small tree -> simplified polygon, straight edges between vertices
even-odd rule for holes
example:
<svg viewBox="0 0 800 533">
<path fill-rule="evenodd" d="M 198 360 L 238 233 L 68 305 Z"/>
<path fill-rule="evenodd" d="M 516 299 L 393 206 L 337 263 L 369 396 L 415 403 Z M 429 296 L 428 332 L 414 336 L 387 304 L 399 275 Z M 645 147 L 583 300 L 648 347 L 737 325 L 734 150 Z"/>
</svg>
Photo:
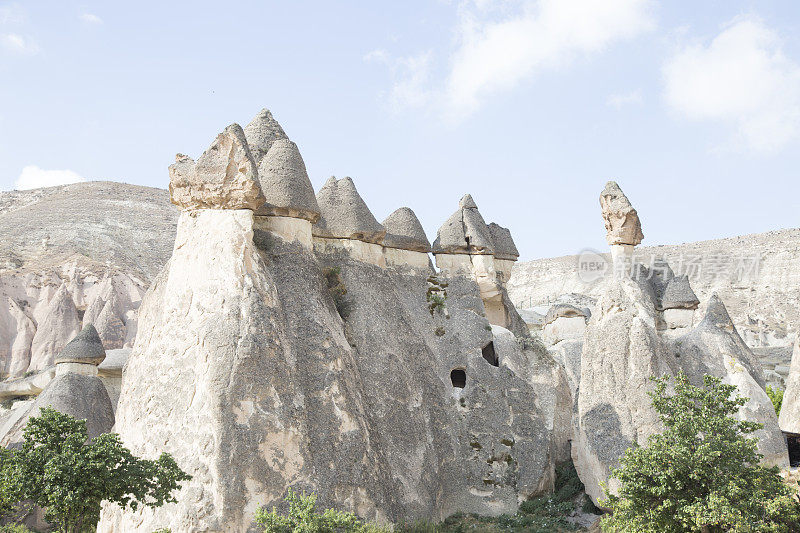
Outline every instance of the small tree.
<svg viewBox="0 0 800 533">
<path fill-rule="evenodd" d="M 635 446 L 627 450 L 612 475 L 622 483 L 618 496 L 611 495 L 605 503 L 614 513 L 603 519 L 602 526 L 604 532 L 660 533 L 665 532 L 783 532 L 800 531 L 800 506 L 780 476 L 777 467 L 767 468 L 758 464 L 762 456 L 756 452 L 757 439 L 748 435 L 761 428 L 761 424 L 737 420 L 734 416 L 747 400 L 736 395 L 736 386 L 722 384 L 720 379 L 706 375 L 702 387 L 693 387 L 681 373 L 675 380 L 675 395 L 667 395 L 667 378 L 654 379 L 656 386 L 651 395 L 653 405 L 665 427 L 664 432 L 649 437 L 647 447 Z"/>
<path fill-rule="evenodd" d="M 767 386 L 766 389 L 767 394 L 771 401 L 776 413 L 779 417 L 781 409 L 784 393 L 783 389 L 774 389 L 770 386 Z"/>
<path fill-rule="evenodd" d="M 136 510 L 139 506 L 158 507 L 167 502 L 176 502 L 171 493 L 192 477 L 180 469 L 169 454 L 164 453 L 155 461 L 137 458 L 122 444 L 118 434 L 106 433 L 88 441 L 86 420 L 78 420 L 50 408 L 42 408 L 40 416 L 29 419 L 23 434 L 24 442 L 20 449 L 8 452 L 0 481 L 0 488 L 3 492 L 0 502 L 10 500 L 28 500 L 45 509 L 45 517 L 62 533 L 82 533 L 86 531 L 95 531 L 103 500 Z"/>
<path fill-rule="evenodd" d="M 316 513 L 316 502 L 317 498 L 315 494 L 306 495 L 305 492 L 298 494 L 290 488 L 285 499 L 289 506 L 288 512 L 285 516 L 278 514 L 276 507 L 269 511 L 263 507 L 257 510 L 255 518 L 256 523 L 263 528 L 264 533 L 388 533 L 388 529 L 383 529 L 373 524 L 362 521 L 352 513 L 328 509 L 321 513 Z"/>
</svg>

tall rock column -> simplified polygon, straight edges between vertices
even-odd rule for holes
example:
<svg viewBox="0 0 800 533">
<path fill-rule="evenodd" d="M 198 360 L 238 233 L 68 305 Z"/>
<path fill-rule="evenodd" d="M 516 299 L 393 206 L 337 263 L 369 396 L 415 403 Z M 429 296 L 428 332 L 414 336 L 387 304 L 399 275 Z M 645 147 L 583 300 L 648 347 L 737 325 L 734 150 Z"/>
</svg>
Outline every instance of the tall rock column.
<svg viewBox="0 0 800 533">
<path fill-rule="evenodd" d="M 618 277 L 629 274 L 631 270 L 634 250 L 635 246 L 641 243 L 644 237 L 637 212 L 616 182 L 609 180 L 600 196 L 600 204 L 607 234 L 606 239 L 611 248 L 614 275 Z"/>
</svg>

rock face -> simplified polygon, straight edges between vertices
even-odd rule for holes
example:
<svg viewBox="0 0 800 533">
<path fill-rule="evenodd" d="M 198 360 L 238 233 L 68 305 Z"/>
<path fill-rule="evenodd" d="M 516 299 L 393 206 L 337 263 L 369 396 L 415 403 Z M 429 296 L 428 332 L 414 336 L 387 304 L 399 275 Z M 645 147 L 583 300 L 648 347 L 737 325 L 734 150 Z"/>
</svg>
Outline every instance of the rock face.
<svg viewBox="0 0 800 533">
<path fill-rule="evenodd" d="M 779 418 L 779 422 L 780 428 L 784 431 L 792 433 L 800 433 L 800 338 L 795 342 L 792 356 L 791 365 L 786 382 L 786 386 Z"/>
<path fill-rule="evenodd" d="M 321 213 L 321 217 L 313 227 L 313 235 L 322 237 L 359 240 L 370 243 L 381 243 L 386 233 L 385 229 L 375 218 L 357 191 L 352 179 L 348 177 L 338 180 L 332 176 L 324 185 L 317 195 L 317 200 Z"/>
<path fill-rule="evenodd" d="M 696 309 L 700 302 L 691 287 L 687 276 L 678 276 L 670 279 L 661 298 L 661 309 Z"/>
<path fill-rule="evenodd" d="M 136 333 L 136 310 L 150 281 L 167 260 L 171 251 L 176 217 L 166 191 L 111 182 L 91 182 L 27 191 L 0 192 L 0 300 L 0 376 L 14 378 L 52 366 L 54 357 L 85 323 L 94 322 L 107 349 L 131 346 Z"/>
<path fill-rule="evenodd" d="M 423 228 L 416 215 L 409 207 L 403 207 L 394 211 L 384 220 L 382 224 L 386 231 L 383 243 L 386 247 L 423 252 L 427 253 L 431 251 L 431 246 Z"/>
<path fill-rule="evenodd" d="M 519 320 L 509 329 L 490 327 L 478 283 L 462 271 L 436 275 L 428 268 L 407 270 L 383 267 L 354 254 L 355 248 L 327 245 L 330 240 L 366 239 L 370 247 L 383 238 L 384 230 L 372 217 L 349 179 L 329 181 L 317 197 L 321 214 L 312 248 L 297 240 L 273 238 L 269 216 L 256 216 L 252 210 L 190 209 L 181 212 L 172 258 L 143 299 L 139 314 L 139 333 L 127 364 L 118 406 L 116 429 L 133 452 L 150 457 L 167 450 L 193 478 L 177 495 L 179 503 L 132 513 L 107 505 L 97 531 L 146 531 L 164 527 L 177 531 L 246 531 L 258 506 L 278 503 L 288 487 L 317 492 L 321 506 L 336 506 L 382 522 L 424 518 L 439 519 L 458 511 L 498 514 L 515 510 L 519 501 L 552 488 L 554 462 L 568 457 L 570 400 L 567 378 L 539 342 L 517 333 L 521 321 L 511 305 L 506 312 Z M 427 296 L 432 285 L 448 290 L 444 307 L 432 307 Z"/>
<path fill-rule="evenodd" d="M 232 124 L 226 128 L 196 162 L 186 155 L 178 154 L 175 163 L 169 167 L 170 175 L 170 191 L 172 202 L 181 207 L 190 209 L 209 208 L 242 209 L 258 209 L 266 200 L 259 184 L 257 165 L 250 152 L 244 132 L 238 124 Z"/>
<path fill-rule="evenodd" d="M 282 139 L 289 139 L 281 126 L 274 118 L 269 109 L 262 109 L 244 129 L 244 134 L 253 158 L 256 164 L 260 164 L 268 152 L 275 141 Z"/>
<path fill-rule="evenodd" d="M 600 196 L 600 203 L 607 233 L 606 239 L 609 245 L 638 245 L 644 237 L 638 215 L 636 211 L 617 183 L 613 181 L 609 181 Z"/>
<path fill-rule="evenodd" d="M 656 309 L 637 282 L 627 279 L 609 280 L 586 329 L 580 368 L 577 405 L 576 427 L 572 450 L 573 461 L 588 494 L 596 503 L 605 496 L 600 486 L 600 482 L 608 482 L 611 490 L 616 490 L 615 479 L 609 480 L 611 469 L 618 466 L 618 460 L 627 448 L 637 443 L 643 445 L 649 435 L 660 430 L 660 420 L 652 408 L 650 399 L 646 392 L 653 389 L 649 383 L 650 376 L 673 375 L 677 369 L 673 361 L 665 356 L 656 331 Z"/>
</svg>

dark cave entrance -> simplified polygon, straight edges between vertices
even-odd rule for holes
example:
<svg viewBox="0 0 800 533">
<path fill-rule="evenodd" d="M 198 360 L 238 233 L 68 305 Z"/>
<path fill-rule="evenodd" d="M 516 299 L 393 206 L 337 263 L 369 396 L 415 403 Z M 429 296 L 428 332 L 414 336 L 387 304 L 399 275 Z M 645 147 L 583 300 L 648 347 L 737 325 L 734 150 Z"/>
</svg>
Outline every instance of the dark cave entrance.
<svg viewBox="0 0 800 533">
<path fill-rule="evenodd" d="M 800 434 L 795 433 L 783 432 L 786 439 L 790 463 L 792 467 L 800 466 Z"/>
<path fill-rule="evenodd" d="M 466 382 L 466 375 L 465 370 L 460 368 L 456 368 L 451 371 L 450 375 L 451 383 L 454 388 L 465 388 Z"/>
<path fill-rule="evenodd" d="M 493 342 L 489 342 L 487 345 L 482 348 L 482 354 L 484 359 L 490 364 L 496 367 L 500 366 L 499 365 L 499 360 L 494 348 Z"/>
</svg>

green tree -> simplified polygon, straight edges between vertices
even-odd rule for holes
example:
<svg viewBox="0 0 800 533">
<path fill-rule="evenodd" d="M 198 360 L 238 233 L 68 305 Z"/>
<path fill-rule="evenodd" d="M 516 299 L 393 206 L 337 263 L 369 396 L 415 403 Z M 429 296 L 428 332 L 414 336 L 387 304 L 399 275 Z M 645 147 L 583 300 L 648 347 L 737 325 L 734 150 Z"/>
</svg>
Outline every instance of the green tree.
<svg viewBox="0 0 800 533">
<path fill-rule="evenodd" d="M 736 395 L 736 386 L 723 384 L 720 379 L 706 375 L 702 387 L 692 386 L 682 373 L 675 378 L 674 395 L 667 394 L 668 379 L 654 379 L 656 386 L 650 396 L 665 428 L 663 432 L 650 437 L 646 447 L 635 446 L 627 450 L 612 475 L 622 483 L 618 495 L 611 495 L 605 503 L 613 512 L 602 521 L 603 532 L 661 533 L 666 532 L 783 532 L 800 531 L 800 507 L 789 486 L 784 483 L 777 467 L 767 468 L 759 464 L 761 456 L 756 450 L 757 440 L 749 435 L 761 428 L 761 424 L 737 420 L 735 416 L 747 400 Z"/>
<path fill-rule="evenodd" d="M 770 386 L 767 386 L 766 389 L 767 394 L 772 402 L 776 413 L 776 415 L 780 415 L 781 408 L 784 395 L 784 391 L 780 389 L 774 389 Z"/>
<path fill-rule="evenodd" d="M 169 454 L 163 453 L 156 461 L 137 458 L 122 444 L 118 434 L 108 433 L 88 440 L 85 420 L 78 420 L 50 408 L 42 408 L 39 416 L 30 419 L 23 433 L 24 441 L 20 449 L 6 452 L 0 482 L 3 493 L 0 502 L 11 500 L 28 500 L 45 509 L 45 517 L 59 531 L 65 533 L 79 533 L 95 531 L 103 500 L 135 510 L 140 506 L 158 507 L 167 502 L 176 502 L 171 493 L 192 477 L 180 469 Z"/>
<path fill-rule="evenodd" d="M 285 500 L 288 504 L 288 512 L 285 516 L 279 514 L 275 507 L 270 511 L 263 507 L 256 512 L 255 522 L 264 529 L 264 533 L 388 533 L 388 531 L 373 524 L 362 521 L 352 513 L 328 509 L 321 513 L 316 513 L 316 502 L 317 498 L 315 494 L 306 495 L 305 492 L 298 494 L 290 488 Z"/>
</svg>

